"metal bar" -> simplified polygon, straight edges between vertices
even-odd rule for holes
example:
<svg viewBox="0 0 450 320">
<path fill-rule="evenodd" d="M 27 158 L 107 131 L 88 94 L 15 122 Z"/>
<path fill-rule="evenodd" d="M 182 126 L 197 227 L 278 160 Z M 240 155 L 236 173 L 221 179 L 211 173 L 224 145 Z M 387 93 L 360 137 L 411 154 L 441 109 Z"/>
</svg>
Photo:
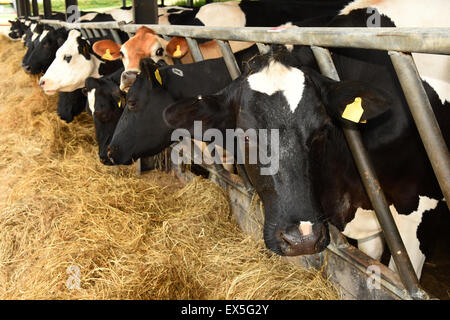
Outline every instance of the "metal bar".
<svg viewBox="0 0 450 320">
<path fill-rule="evenodd" d="M 218 44 L 222 54 L 229 73 L 232 79 L 233 80 L 234 80 L 240 76 L 241 72 L 237 63 L 235 57 L 229 44 L 227 41 L 217 40 Z"/>
<path fill-rule="evenodd" d="M 450 209 L 450 158 L 449 151 L 427 96 L 413 59 L 411 55 L 404 53 L 391 51 L 389 54 L 392 62 L 395 69 L 413 117 L 432 166 L 448 206 Z"/>
<path fill-rule="evenodd" d="M 87 36 L 89 39 L 94 38 L 94 34 L 93 34 L 91 29 L 85 29 L 85 31 L 87 35 Z"/>
<path fill-rule="evenodd" d="M 190 50 L 190 52 L 195 62 L 203 61 L 204 59 L 200 49 L 198 45 L 197 41 L 189 37 L 186 37 L 186 40 Z"/>
<path fill-rule="evenodd" d="M 32 0 L 32 8 L 33 16 L 39 16 L 39 8 L 37 0 Z"/>
<path fill-rule="evenodd" d="M 91 30 L 95 38 L 100 38 L 101 36 L 100 31 L 99 33 L 98 29 L 93 29 Z"/>
<path fill-rule="evenodd" d="M 285 29 L 279 32 L 274 32 L 269 28 L 256 27 L 236 28 L 227 28 L 199 26 L 146 25 L 157 33 L 165 35 L 222 40 L 228 40 L 254 42 L 302 45 L 315 45 L 325 47 L 345 47 L 414 52 L 444 54 L 450 54 L 450 28 L 300 28 Z M 124 25 L 120 28 L 126 32 L 135 32 L 143 25 Z"/>
<path fill-rule="evenodd" d="M 361 177 L 362 181 L 376 214 L 392 256 L 399 271 L 399 275 L 405 288 L 412 298 L 420 298 L 422 299 L 428 295 L 419 287 L 419 282 L 391 213 L 387 202 L 377 177 L 375 171 L 363 144 L 360 132 L 356 126 L 349 128 L 342 127 L 343 131 Z M 312 46 L 311 48 L 313 52 L 321 71 L 324 75 L 333 79 L 339 82 L 339 77 L 334 65 L 328 49 Z"/>
<path fill-rule="evenodd" d="M 31 11 L 30 2 L 29 0 L 25 0 L 23 1 L 25 5 L 25 16 L 27 17 L 31 16 Z"/>
<path fill-rule="evenodd" d="M 78 0 L 65 0 L 66 16 L 66 20 L 67 22 L 70 16 L 73 12 L 74 11 L 68 11 L 69 7 L 73 6 L 77 6 L 78 8 Z"/>
<path fill-rule="evenodd" d="M 23 11 L 23 4 L 22 0 L 16 0 L 17 12 L 17 17 L 19 18 L 23 16 L 24 16 Z"/>
<path fill-rule="evenodd" d="M 115 42 L 119 44 L 122 44 L 122 41 L 118 33 L 115 29 L 110 29 L 111 34 Z"/>
<path fill-rule="evenodd" d="M 107 37 L 108 36 L 108 32 L 104 29 L 99 29 L 102 36 L 103 37 Z"/>
<path fill-rule="evenodd" d="M 135 23 L 158 24 L 158 11 L 157 0 L 133 0 L 133 16 Z"/>
<path fill-rule="evenodd" d="M 44 16 L 45 19 L 48 19 L 52 17 L 52 9 L 51 0 L 43 0 Z"/>
<path fill-rule="evenodd" d="M 89 37 L 89 36 L 86 31 L 85 29 L 80 29 L 81 34 L 83 38 L 88 39 Z"/>
</svg>

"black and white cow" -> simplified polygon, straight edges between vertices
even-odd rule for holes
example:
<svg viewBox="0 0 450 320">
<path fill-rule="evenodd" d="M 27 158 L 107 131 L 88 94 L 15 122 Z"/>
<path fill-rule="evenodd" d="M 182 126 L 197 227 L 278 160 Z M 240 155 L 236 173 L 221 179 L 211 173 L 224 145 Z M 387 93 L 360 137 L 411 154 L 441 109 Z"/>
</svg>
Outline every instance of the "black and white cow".
<svg viewBox="0 0 450 320">
<path fill-rule="evenodd" d="M 424 257 L 420 253 L 416 232 L 424 212 L 429 215 L 437 206 L 442 196 L 415 126 L 398 86 L 392 85 L 391 74 L 368 68 L 364 73 L 356 63 L 352 65 L 352 70 L 371 75 L 371 82 L 349 81 L 337 82 L 322 76 L 317 71 L 302 66 L 303 57 L 298 57 L 284 49 L 253 60 L 247 73 L 218 94 L 180 101 L 166 108 L 164 117 L 169 127 L 192 129 L 194 120 L 203 120 L 203 129 L 214 128 L 224 130 L 228 128 L 241 128 L 245 131 L 251 128 L 279 129 L 279 171 L 273 175 L 260 175 L 261 164 L 254 165 L 246 163 L 245 167 L 250 180 L 264 203 L 265 211 L 264 239 L 268 248 L 281 255 L 293 255 L 317 253 L 324 249 L 329 241 L 327 223 L 331 222 L 348 236 L 363 240 L 381 232 L 362 184 L 340 127 L 351 125 L 360 127 L 362 136 L 389 202 L 395 206 L 394 215 L 416 271 L 420 275 Z M 436 93 L 425 83 L 426 88 L 447 142 L 450 141 L 450 110 L 440 102 Z M 347 106 L 357 98 L 361 98 L 364 111 L 359 121 L 366 122 L 357 124 L 341 118 Z M 257 146 L 256 141 L 246 140 L 246 151 Z M 375 61 L 364 51 L 364 58 Z"/>
<path fill-rule="evenodd" d="M 97 141 L 99 149 L 98 154 L 101 162 L 106 165 L 112 165 L 111 161 L 107 158 L 108 146 L 113 136 L 115 129 L 124 109 L 126 103 L 124 95 L 120 90 L 120 79 L 123 69 L 120 69 L 112 74 L 99 79 L 93 78 L 88 78 L 85 83 L 85 89 L 83 89 L 88 98 L 88 112 L 93 115 Z"/>
<path fill-rule="evenodd" d="M 8 34 L 8 36 L 11 40 L 16 41 L 20 41 L 28 28 L 25 24 L 18 19 L 14 20 L 9 20 L 10 26 L 10 31 Z"/>
<path fill-rule="evenodd" d="M 159 67 L 149 58 L 141 59 L 141 72 L 127 94 L 127 103 L 110 142 L 108 156 L 113 164 L 124 164 L 142 157 L 156 155 L 171 144 L 170 138 L 171 132 L 162 119 L 162 113 L 165 107 L 181 98 L 199 95 L 205 92 L 214 92 L 224 87 L 232 81 L 222 59 L 213 59 L 191 64 L 173 66 Z"/>
<path fill-rule="evenodd" d="M 46 94 L 50 95 L 60 91 L 65 92 L 70 92 L 84 87 L 86 79 L 90 77 L 99 78 L 102 76 L 110 74 L 121 68 L 123 66 L 121 61 L 108 61 L 104 60 L 93 53 L 91 45 L 86 40 L 82 38 L 81 33 L 77 30 L 71 30 L 68 35 L 67 39 L 62 46 L 58 49 L 54 60 L 40 80 L 39 84 Z"/>
</svg>

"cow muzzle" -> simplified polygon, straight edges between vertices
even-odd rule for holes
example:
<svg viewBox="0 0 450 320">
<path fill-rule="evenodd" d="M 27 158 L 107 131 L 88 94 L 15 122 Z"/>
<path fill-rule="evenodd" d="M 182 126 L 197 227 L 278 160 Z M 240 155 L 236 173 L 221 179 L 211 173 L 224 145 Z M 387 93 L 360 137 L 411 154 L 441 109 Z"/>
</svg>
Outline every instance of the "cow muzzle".
<svg viewBox="0 0 450 320">
<path fill-rule="evenodd" d="M 121 76 L 121 80 L 120 89 L 121 91 L 128 92 L 129 88 L 131 87 L 136 80 L 139 71 L 131 70 L 127 71 L 124 71 Z"/>
<path fill-rule="evenodd" d="M 319 253 L 327 247 L 329 243 L 329 234 L 326 225 L 322 223 L 306 224 L 301 223 L 298 225 L 294 225 L 284 230 L 280 230 L 275 233 L 282 253 L 287 256 L 294 256 Z"/>
</svg>

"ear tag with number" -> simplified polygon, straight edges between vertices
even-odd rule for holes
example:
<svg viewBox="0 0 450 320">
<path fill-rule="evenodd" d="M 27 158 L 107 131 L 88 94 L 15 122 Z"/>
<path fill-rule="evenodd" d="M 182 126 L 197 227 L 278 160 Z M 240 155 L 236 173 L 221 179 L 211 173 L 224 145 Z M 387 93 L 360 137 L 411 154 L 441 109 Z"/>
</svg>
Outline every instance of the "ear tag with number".
<svg viewBox="0 0 450 320">
<path fill-rule="evenodd" d="M 106 52 L 101 58 L 105 60 L 111 61 L 113 60 L 113 56 L 111 54 L 110 49 L 106 49 Z"/>
<path fill-rule="evenodd" d="M 181 56 L 182 54 L 181 50 L 180 45 L 177 45 L 176 48 L 176 50 L 173 54 L 173 56 L 177 58 Z"/>
<path fill-rule="evenodd" d="M 362 98 L 358 97 L 356 97 L 354 101 L 350 104 L 347 105 L 343 113 L 342 114 L 342 118 L 343 118 L 356 123 L 359 123 L 364 112 L 364 110 L 362 106 Z"/>
<path fill-rule="evenodd" d="M 156 80 L 158 81 L 161 86 L 162 84 L 162 79 L 159 72 L 159 69 L 156 69 L 155 74 L 154 72 Z"/>
</svg>

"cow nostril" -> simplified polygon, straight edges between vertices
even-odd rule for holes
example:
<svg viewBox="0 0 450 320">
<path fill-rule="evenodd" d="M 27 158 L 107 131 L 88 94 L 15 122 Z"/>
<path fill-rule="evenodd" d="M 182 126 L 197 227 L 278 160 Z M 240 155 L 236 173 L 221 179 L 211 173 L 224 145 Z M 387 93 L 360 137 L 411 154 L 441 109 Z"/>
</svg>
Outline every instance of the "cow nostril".
<svg viewBox="0 0 450 320">
<path fill-rule="evenodd" d="M 45 85 L 45 81 L 44 80 L 40 80 L 39 82 L 39 86 L 41 86 L 41 87 Z"/>
</svg>

